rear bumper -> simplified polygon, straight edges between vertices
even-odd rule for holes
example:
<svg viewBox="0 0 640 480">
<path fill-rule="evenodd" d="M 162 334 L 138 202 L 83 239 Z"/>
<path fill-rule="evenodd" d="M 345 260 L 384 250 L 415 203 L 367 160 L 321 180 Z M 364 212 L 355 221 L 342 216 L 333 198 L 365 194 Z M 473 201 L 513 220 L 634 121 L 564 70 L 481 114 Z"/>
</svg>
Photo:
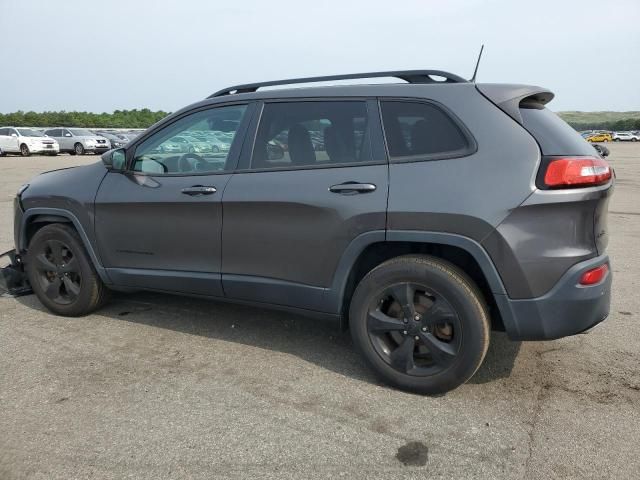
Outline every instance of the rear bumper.
<svg viewBox="0 0 640 480">
<path fill-rule="evenodd" d="M 536 298 L 514 300 L 505 295 L 495 295 L 496 301 L 501 312 L 506 330 L 512 340 L 544 340 L 555 339 L 584 332 L 606 319 L 609 313 L 612 276 L 611 269 L 600 283 L 590 286 L 579 286 L 579 280 L 583 272 L 609 262 L 607 254 L 579 263 L 568 270 L 547 294 Z"/>
</svg>

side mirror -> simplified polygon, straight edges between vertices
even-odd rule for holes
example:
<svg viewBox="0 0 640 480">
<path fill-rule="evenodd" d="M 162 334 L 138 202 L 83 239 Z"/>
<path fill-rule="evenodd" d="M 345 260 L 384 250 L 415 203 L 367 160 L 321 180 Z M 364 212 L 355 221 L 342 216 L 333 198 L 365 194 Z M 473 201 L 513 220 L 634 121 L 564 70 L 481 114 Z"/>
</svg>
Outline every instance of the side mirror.
<svg viewBox="0 0 640 480">
<path fill-rule="evenodd" d="M 267 156 L 268 160 L 280 160 L 284 158 L 284 151 L 283 147 L 275 143 L 267 143 Z"/>
<path fill-rule="evenodd" d="M 126 161 L 126 153 L 124 148 L 120 148 L 118 149 L 110 150 L 104 153 L 101 157 L 102 161 L 107 168 L 108 169 L 114 171 L 122 171 L 125 169 Z"/>
<path fill-rule="evenodd" d="M 66 137 L 70 137 L 73 136 L 69 133 L 65 133 L 64 136 Z"/>
<path fill-rule="evenodd" d="M 17 138 L 17 134 L 15 133 L 13 133 L 12 132 L 11 137 Z"/>
</svg>

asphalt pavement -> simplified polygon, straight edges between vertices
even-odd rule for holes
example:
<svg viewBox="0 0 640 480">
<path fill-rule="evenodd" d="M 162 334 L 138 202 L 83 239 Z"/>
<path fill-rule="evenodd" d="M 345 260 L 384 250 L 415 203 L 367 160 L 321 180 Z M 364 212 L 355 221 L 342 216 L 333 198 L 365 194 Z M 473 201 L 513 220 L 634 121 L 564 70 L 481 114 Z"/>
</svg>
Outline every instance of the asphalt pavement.
<svg viewBox="0 0 640 480">
<path fill-rule="evenodd" d="M 494 333 L 486 361 L 471 382 L 441 397 L 422 397 L 381 386 L 352 349 L 350 337 L 324 324 L 285 313 L 150 293 L 118 294 L 107 307 L 85 318 L 61 318 L 47 313 L 35 297 L 0 298 L 0 479 L 143 478 L 314 478 L 640 479 L 640 144 L 613 144 L 610 160 L 618 175 L 616 190 L 609 206 L 610 244 L 614 278 L 611 314 L 607 322 L 589 334 L 547 342 L 511 343 L 504 334 Z M 18 187 L 40 171 L 98 161 L 99 157 L 62 155 L 57 157 L 0 157 L 0 251 L 12 248 L 12 199 Z"/>
</svg>

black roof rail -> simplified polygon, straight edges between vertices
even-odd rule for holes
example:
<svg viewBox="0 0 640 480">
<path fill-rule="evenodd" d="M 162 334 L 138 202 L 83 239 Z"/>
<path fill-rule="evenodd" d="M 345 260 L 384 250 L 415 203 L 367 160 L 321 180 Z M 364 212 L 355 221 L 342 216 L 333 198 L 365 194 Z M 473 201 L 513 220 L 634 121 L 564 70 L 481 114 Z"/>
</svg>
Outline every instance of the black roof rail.
<svg viewBox="0 0 640 480">
<path fill-rule="evenodd" d="M 466 79 L 448 72 L 437 70 L 408 70 L 404 71 L 396 71 L 374 72 L 336 75 L 288 79 L 232 86 L 216 92 L 207 98 L 212 98 L 229 94 L 248 93 L 254 92 L 263 87 L 282 85 L 331 81 L 342 80 L 390 77 L 397 78 L 413 84 L 448 83 L 469 83 Z M 437 80 L 432 77 L 441 77 L 446 80 Z"/>
</svg>

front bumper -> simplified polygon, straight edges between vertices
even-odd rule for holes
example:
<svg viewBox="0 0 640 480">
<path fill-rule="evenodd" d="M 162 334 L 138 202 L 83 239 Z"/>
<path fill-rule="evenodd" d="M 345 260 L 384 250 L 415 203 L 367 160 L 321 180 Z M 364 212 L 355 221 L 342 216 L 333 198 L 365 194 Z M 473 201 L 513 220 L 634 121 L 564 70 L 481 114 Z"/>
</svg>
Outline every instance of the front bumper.
<svg viewBox="0 0 640 480">
<path fill-rule="evenodd" d="M 59 152 L 59 146 L 55 145 L 53 145 L 50 149 L 46 146 L 42 145 L 43 146 L 37 145 L 32 145 L 34 146 L 29 146 L 29 149 L 31 153 L 36 154 L 58 154 Z"/>
<path fill-rule="evenodd" d="M 25 273 L 21 258 L 13 249 L 0 255 L 0 295 L 20 296 L 33 293 Z"/>
<path fill-rule="evenodd" d="M 512 340 L 550 340 L 581 333 L 593 327 L 606 319 L 609 313 L 612 276 L 610 267 L 606 276 L 600 283 L 590 286 L 579 286 L 579 279 L 584 272 L 605 263 L 610 264 L 607 254 L 576 264 L 565 273 L 554 287 L 546 294 L 538 298 L 513 300 L 504 295 L 495 295 L 507 333 Z"/>
</svg>

